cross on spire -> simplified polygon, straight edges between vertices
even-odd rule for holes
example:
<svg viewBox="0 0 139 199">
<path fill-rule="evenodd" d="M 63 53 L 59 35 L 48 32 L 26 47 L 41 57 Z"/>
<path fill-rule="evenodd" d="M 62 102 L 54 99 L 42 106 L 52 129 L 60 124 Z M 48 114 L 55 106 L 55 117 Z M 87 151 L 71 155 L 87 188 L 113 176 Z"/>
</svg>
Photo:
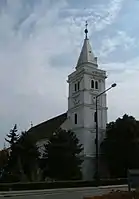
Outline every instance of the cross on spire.
<svg viewBox="0 0 139 199">
<path fill-rule="evenodd" d="M 84 42 L 82 47 L 81 52 L 79 56 L 79 57 L 76 68 L 77 68 L 84 64 L 88 63 L 93 64 L 92 66 L 96 68 L 97 68 L 97 60 L 92 50 L 88 37 L 88 28 L 87 30 L 88 25 L 87 20 L 85 24 L 85 29 L 84 31 L 85 35 Z"/>
<path fill-rule="evenodd" d="M 86 27 L 84 33 L 85 31 L 85 39 L 87 39 L 87 35 L 88 31 L 87 27 L 88 25 L 87 20 L 85 26 Z"/>
<path fill-rule="evenodd" d="M 33 124 L 31 120 L 31 129 L 33 126 Z"/>
</svg>

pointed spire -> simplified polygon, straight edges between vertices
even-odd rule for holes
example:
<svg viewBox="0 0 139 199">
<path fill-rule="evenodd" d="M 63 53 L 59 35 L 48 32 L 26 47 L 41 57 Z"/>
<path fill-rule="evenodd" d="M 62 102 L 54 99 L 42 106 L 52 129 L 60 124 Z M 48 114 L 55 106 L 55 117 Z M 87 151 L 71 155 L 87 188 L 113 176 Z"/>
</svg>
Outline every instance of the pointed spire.
<svg viewBox="0 0 139 199">
<path fill-rule="evenodd" d="M 97 68 L 97 59 L 94 55 L 92 51 L 91 45 L 90 45 L 88 37 L 88 30 L 87 28 L 88 24 L 86 20 L 85 28 L 86 27 L 84 31 L 85 33 L 85 37 L 83 46 L 78 60 L 76 68 L 77 67 L 78 67 L 82 64 L 88 63 L 92 63 L 92 64 L 96 65 Z"/>
</svg>

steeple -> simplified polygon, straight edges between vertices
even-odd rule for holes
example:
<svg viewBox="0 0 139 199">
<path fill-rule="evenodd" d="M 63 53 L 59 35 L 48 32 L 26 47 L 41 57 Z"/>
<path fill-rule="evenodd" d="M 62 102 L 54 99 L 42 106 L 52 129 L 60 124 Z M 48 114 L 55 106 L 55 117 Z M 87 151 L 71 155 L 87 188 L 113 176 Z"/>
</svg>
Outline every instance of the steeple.
<svg viewBox="0 0 139 199">
<path fill-rule="evenodd" d="M 94 55 L 90 46 L 88 36 L 87 21 L 85 29 L 84 43 L 80 54 L 78 62 L 76 66 L 76 70 L 75 70 L 68 76 L 69 90 L 68 102 L 67 123 L 64 123 L 63 127 L 69 129 L 75 133 L 80 142 L 83 146 L 83 151 L 80 155 L 82 156 L 84 162 L 82 165 L 82 174 L 83 180 L 89 180 L 93 179 L 95 174 L 96 154 L 95 138 L 96 128 L 96 123 L 95 119 L 96 111 L 96 102 L 95 100 L 97 95 L 105 90 L 105 86 L 106 72 L 100 69 L 97 64 L 97 60 Z M 98 141 L 99 139 L 98 148 L 105 135 L 107 120 L 107 114 L 106 95 L 101 95 L 99 99 L 99 105 L 98 103 L 99 108 L 98 115 Z M 70 126 L 64 126 L 65 124 Z"/>
<path fill-rule="evenodd" d="M 83 46 L 78 60 L 76 68 L 80 67 L 82 64 L 91 63 L 97 67 L 97 59 L 94 55 L 92 51 L 91 45 L 90 45 L 88 37 L 88 31 L 87 27 L 88 25 L 87 20 L 85 25 L 86 27 L 84 31 L 85 33 L 85 37 Z"/>
</svg>

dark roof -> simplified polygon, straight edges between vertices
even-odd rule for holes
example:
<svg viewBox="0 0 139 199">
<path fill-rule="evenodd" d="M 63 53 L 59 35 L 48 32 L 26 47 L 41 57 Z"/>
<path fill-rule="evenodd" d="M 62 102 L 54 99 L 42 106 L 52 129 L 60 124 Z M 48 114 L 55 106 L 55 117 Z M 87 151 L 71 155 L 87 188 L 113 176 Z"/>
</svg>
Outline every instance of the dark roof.
<svg viewBox="0 0 139 199">
<path fill-rule="evenodd" d="M 57 116 L 53 118 L 39 124 L 33 127 L 28 130 L 29 135 L 31 136 L 34 142 L 36 142 L 41 139 L 49 138 L 64 122 L 67 118 L 67 113 L 63 113 L 63 114 Z"/>
</svg>

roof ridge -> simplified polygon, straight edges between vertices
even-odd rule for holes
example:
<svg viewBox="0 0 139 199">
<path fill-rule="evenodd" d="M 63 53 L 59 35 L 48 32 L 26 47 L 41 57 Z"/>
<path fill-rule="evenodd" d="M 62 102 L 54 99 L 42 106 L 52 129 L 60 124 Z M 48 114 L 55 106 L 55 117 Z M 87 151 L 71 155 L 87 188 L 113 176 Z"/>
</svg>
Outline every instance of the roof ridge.
<svg viewBox="0 0 139 199">
<path fill-rule="evenodd" d="M 32 127 L 27 131 L 31 131 L 30 130 L 37 127 L 45 123 L 50 122 L 60 117 L 65 115 L 66 116 L 67 116 L 67 112 L 66 112 L 64 113 L 63 113 L 54 117 L 51 118 L 36 125 Z"/>
</svg>

